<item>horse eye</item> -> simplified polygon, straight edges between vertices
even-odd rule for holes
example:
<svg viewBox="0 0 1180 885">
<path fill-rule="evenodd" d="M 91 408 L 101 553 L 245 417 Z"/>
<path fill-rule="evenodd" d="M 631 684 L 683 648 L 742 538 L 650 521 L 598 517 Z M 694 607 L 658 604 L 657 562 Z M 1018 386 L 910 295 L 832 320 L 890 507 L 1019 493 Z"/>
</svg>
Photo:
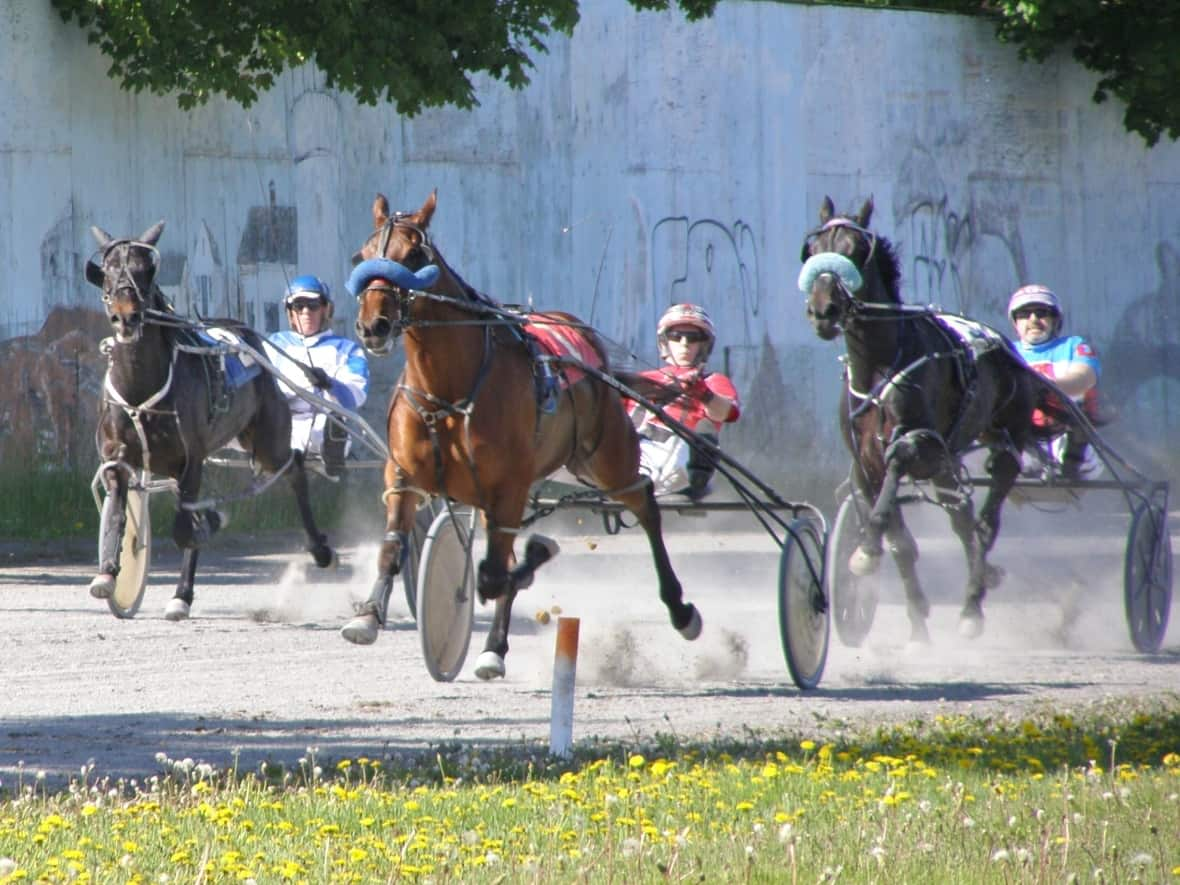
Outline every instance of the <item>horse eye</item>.
<svg viewBox="0 0 1180 885">
<path fill-rule="evenodd" d="M 351 262 L 354 267 L 358 265 L 363 259 L 363 255 L 362 251 L 358 250 L 351 255 Z"/>
</svg>

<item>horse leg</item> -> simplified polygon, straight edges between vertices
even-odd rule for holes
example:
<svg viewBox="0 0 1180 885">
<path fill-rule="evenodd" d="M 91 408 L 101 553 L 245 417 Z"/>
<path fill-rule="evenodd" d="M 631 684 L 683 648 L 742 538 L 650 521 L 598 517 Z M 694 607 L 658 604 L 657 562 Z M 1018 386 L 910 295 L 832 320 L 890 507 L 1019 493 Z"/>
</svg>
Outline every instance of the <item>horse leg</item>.
<svg viewBox="0 0 1180 885">
<path fill-rule="evenodd" d="M 898 454 L 894 446 L 886 459 L 884 480 L 862 532 L 860 543 L 849 558 L 848 566 L 853 575 L 861 577 L 875 573 L 879 567 L 883 552 L 882 537 L 893 521 L 898 507 L 897 500 L 901 478 L 905 472 L 906 460 Z"/>
<path fill-rule="evenodd" d="M 916 566 L 919 556 L 916 543 L 904 520 L 901 509 L 897 507 L 885 532 L 885 537 L 892 557 L 898 569 L 905 592 L 908 618 L 911 626 L 910 643 L 926 645 L 930 640 L 926 623 L 930 609 L 929 601 L 921 587 Z"/>
<path fill-rule="evenodd" d="M 294 462 L 288 476 L 289 482 L 295 496 L 301 520 L 307 539 L 307 549 L 312 555 L 317 567 L 326 568 L 335 562 L 335 553 L 327 543 L 327 537 L 319 531 L 310 504 L 310 497 L 306 471 L 303 462 L 303 453 L 296 450 L 293 454 Z"/>
<path fill-rule="evenodd" d="M 475 673 L 478 678 L 488 680 L 505 676 L 505 658 L 509 649 L 508 636 L 512 606 L 518 592 L 531 585 L 536 569 L 553 557 L 559 550 L 556 542 L 538 535 L 532 536 L 527 543 L 524 560 L 513 567 L 513 547 L 516 531 L 524 505 L 523 501 L 513 502 L 500 498 L 497 502 L 497 514 L 506 521 L 500 521 L 495 514 L 489 514 L 486 527 L 488 538 L 486 555 L 479 565 L 477 575 L 477 588 L 481 601 L 495 600 L 493 618 L 483 649 L 476 662 Z M 516 513 L 516 518 L 507 523 L 509 513 Z"/>
<path fill-rule="evenodd" d="M 389 597 L 396 577 L 404 566 L 409 548 L 409 538 L 406 527 L 413 525 L 416 496 L 412 493 L 390 493 L 386 495 L 387 518 L 385 531 L 378 557 L 378 575 L 371 588 L 368 598 L 357 606 L 355 616 L 342 627 L 341 636 L 353 644 L 369 645 L 374 643 L 386 621 Z M 385 483 L 388 490 L 394 488 L 396 480 L 395 468 L 391 462 L 386 465 Z"/>
<path fill-rule="evenodd" d="M 92 597 L 100 599 L 108 599 L 114 594 L 121 555 L 122 541 L 125 529 L 126 518 L 125 507 L 127 499 L 127 478 L 123 471 L 112 467 L 104 471 L 103 482 L 107 499 L 104 503 L 104 508 L 110 507 L 110 517 L 107 521 L 106 531 L 100 539 L 99 573 L 90 581 L 89 592 Z"/>
<path fill-rule="evenodd" d="M 699 637 L 703 625 L 701 616 L 693 603 L 684 603 L 682 587 L 672 566 L 662 535 L 662 517 L 654 495 L 654 488 L 650 482 L 640 489 L 617 495 L 616 498 L 635 514 L 639 523 L 645 531 L 658 577 L 660 598 L 667 608 L 673 626 L 686 640 L 694 640 Z"/>
<path fill-rule="evenodd" d="M 987 562 L 987 555 L 998 536 L 1002 505 L 1018 477 L 1020 468 L 1018 459 L 1009 450 L 993 451 L 987 466 L 992 482 L 976 522 L 969 499 L 966 506 L 958 510 L 951 509 L 953 527 L 962 540 L 968 556 L 969 570 L 965 602 L 960 617 L 959 633 L 968 638 L 976 638 L 983 633 L 983 619 L 982 602 L 987 590 L 998 586 L 1004 576 L 1003 571 Z"/>
<path fill-rule="evenodd" d="M 199 547 L 190 547 L 183 550 L 179 579 L 173 598 L 169 600 L 164 613 L 165 619 L 171 621 L 185 620 L 189 618 L 194 597 L 194 589 L 195 575 L 199 553 Z"/>
<path fill-rule="evenodd" d="M 165 608 L 164 618 L 172 621 L 185 620 L 190 616 L 199 547 L 221 528 L 228 521 L 224 514 L 212 508 L 194 510 L 191 505 L 197 498 L 202 477 L 203 463 L 199 458 L 192 458 L 178 480 L 179 495 L 173 529 L 173 539 L 182 552 L 182 564 L 180 577 L 174 595 Z"/>
</svg>

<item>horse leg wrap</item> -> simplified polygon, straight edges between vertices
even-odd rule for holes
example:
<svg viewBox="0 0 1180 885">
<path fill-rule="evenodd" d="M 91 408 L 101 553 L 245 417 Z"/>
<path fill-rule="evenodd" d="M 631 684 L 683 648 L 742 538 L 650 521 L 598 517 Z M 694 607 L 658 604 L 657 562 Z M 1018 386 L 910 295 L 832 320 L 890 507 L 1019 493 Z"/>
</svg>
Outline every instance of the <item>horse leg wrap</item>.
<svg viewBox="0 0 1180 885">
<path fill-rule="evenodd" d="M 400 531 L 395 531 L 384 534 L 380 560 L 381 574 L 395 576 L 400 573 L 405 566 L 408 557 L 409 547 L 408 533 Z"/>
</svg>

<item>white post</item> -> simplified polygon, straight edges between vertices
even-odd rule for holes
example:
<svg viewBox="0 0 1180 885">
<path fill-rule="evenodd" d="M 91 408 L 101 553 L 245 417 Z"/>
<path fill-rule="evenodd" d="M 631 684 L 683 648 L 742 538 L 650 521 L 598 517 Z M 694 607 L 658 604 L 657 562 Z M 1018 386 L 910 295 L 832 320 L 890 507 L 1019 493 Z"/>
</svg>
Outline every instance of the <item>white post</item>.
<svg viewBox="0 0 1180 885">
<path fill-rule="evenodd" d="M 579 631 L 580 622 L 578 618 L 559 617 L 558 624 L 553 679 L 551 710 L 550 753 L 555 756 L 569 757 L 572 749 L 573 704 Z"/>
</svg>

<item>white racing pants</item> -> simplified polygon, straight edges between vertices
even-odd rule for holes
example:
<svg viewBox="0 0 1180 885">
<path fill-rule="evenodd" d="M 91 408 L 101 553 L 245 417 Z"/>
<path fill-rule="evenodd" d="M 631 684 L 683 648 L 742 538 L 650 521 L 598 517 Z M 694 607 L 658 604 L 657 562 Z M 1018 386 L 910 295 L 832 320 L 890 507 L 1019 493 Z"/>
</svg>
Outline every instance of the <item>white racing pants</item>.
<svg viewBox="0 0 1180 885">
<path fill-rule="evenodd" d="M 657 441 L 645 436 L 640 437 L 640 471 L 651 478 L 656 496 L 685 492 L 690 487 L 690 476 L 688 468 L 691 448 L 685 440 L 675 435 L 671 435 L 662 441 Z"/>
</svg>

